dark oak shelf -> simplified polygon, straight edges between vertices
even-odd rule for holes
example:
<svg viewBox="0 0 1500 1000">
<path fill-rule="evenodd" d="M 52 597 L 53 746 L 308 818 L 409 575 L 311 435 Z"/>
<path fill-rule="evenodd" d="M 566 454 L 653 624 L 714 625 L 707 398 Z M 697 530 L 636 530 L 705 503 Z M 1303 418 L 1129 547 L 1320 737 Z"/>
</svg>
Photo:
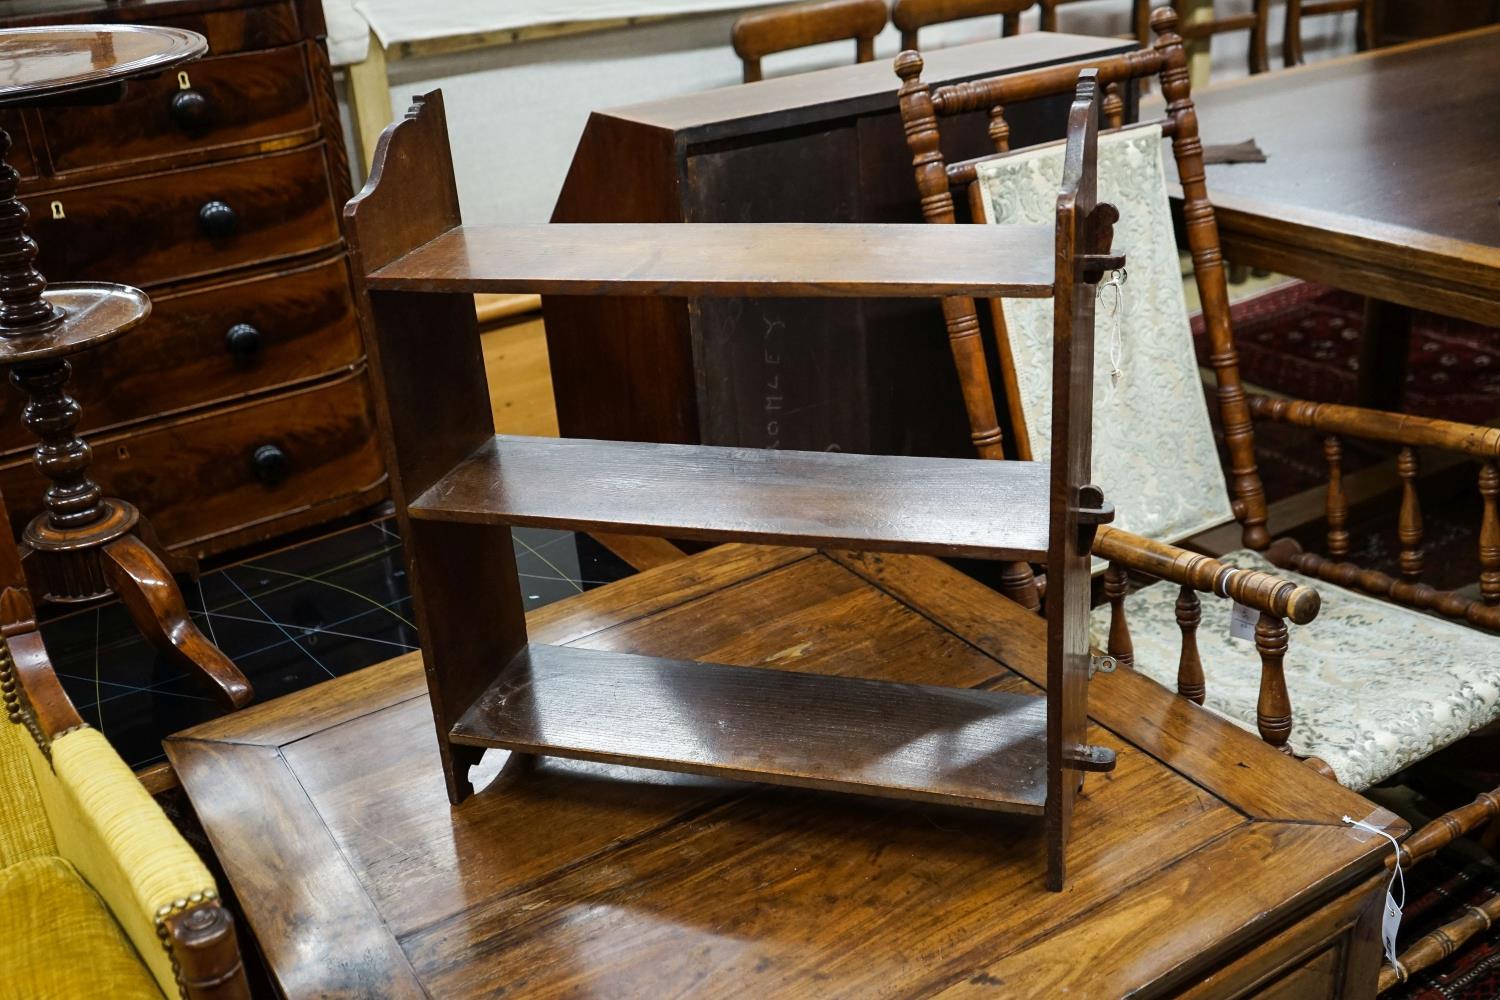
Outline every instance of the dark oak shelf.
<svg viewBox="0 0 1500 1000">
<path fill-rule="evenodd" d="M 958 295 L 1048 298 L 1053 292 L 1055 230 L 1053 226 L 935 226 L 920 224 L 727 224 L 632 223 L 458 226 L 370 274 L 367 284 L 371 290 L 441 292 L 524 292 L 560 295 L 775 296 L 784 297 L 916 297 Z"/>
<path fill-rule="evenodd" d="M 1035 815 L 1043 813 L 1047 789 L 1045 697 L 908 684 L 665 659 L 611 651 L 533 644 L 523 648 L 451 730 L 454 743 L 721 777 Z"/>
<path fill-rule="evenodd" d="M 410 516 L 417 519 L 610 531 L 720 541 L 729 540 L 1010 560 L 1044 560 L 1047 554 L 1049 495 L 1048 465 L 1034 462 L 991 462 L 565 439 L 497 436 L 472 454 L 408 506 Z"/>
</svg>

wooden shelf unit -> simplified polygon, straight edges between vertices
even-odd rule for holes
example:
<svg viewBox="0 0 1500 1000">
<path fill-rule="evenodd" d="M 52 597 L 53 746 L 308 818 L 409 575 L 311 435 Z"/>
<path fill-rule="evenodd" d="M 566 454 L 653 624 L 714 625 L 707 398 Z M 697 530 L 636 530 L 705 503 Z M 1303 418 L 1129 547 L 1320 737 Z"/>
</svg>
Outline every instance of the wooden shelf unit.
<svg viewBox="0 0 1500 1000">
<path fill-rule="evenodd" d="M 1112 207 L 1095 205 L 1096 80 L 1085 72 L 1068 118 L 1068 153 L 1055 227 L 640 224 L 463 227 L 460 220 L 440 91 L 425 96 L 380 138 L 370 182 L 345 210 L 363 316 L 449 796 L 456 806 L 474 792 L 468 773 L 487 747 L 510 750 L 518 761 L 546 755 L 1044 816 L 1049 847 L 1048 885 L 1061 889 L 1072 808 L 1084 771 L 1112 768 L 1112 754 L 1087 744 L 1089 552 L 1094 529 L 1111 511 L 1090 480 L 1094 284 L 1122 259 L 1110 254 Z M 1055 302 L 1053 450 L 1050 463 L 994 462 L 495 436 L 472 306 L 472 293 L 500 291 L 603 296 L 1051 296 Z M 1045 696 L 934 688 L 529 643 L 509 530 L 517 525 L 1045 562 L 1048 569 L 1048 681 Z"/>
</svg>

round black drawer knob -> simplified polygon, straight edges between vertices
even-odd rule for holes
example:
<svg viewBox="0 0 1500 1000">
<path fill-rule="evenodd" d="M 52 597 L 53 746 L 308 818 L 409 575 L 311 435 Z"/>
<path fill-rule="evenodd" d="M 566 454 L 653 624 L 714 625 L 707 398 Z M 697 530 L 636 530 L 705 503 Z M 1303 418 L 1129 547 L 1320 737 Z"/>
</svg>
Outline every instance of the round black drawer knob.
<svg viewBox="0 0 1500 1000">
<path fill-rule="evenodd" d="M 212 109 L 206 97 L 197 90 L 187 89 L 176 92 L 170 101 L 170 112 L 173 123 L 182 131 L 191 134 L 199 134 L 208 130 L 213 124 Z"/>
<path fill-rule="evenodd" d="M 235 235 L 239 227 L 238 215 L 232 207 L 220 200 L 213 200 L 203 204 L 198 213 L 199 225 L 205 235 L 213 239 L 224 239 Z"/>
<path fill-rule="evenodd" d="M 285 452 L 276 444 L 262 444 L 253 451 L 251 462 L 254 475 L 264 486 L 273 487 L 285 481 L 289 472 L 289 460 Z"/>
<path fill-rule="evenodd" d="M 227 349 L 236 361 L 244 363 L 253 360 L 261 349 L 261 334 L 257 328 L 247 323 L 236 323 L 228 331 L 225 339 Z"/>
</svg>

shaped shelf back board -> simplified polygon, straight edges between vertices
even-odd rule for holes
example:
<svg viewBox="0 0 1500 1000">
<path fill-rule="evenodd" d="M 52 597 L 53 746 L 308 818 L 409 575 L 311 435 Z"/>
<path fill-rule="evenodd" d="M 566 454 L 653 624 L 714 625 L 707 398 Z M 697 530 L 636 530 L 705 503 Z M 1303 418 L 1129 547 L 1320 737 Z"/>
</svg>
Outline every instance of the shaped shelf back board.
<svg viewBox="0 0 1500 1000">
<path fill-rule="evenodd" d="M 1112 754 L 1085 743 L 1088 675 L 1089 547 L 1110 509 L 1089 479 L 1094 283 L 1122 259 L 1109 253 L 1111 208 L 1097 213 L 1093 192 L 1098 90 L 1086 71 L 1069 115 L 1067 163 L 1054 226 L 623 224 L 465 227 L 459 213 L 440 91 L 422 97 L 380 140 L 370 181 L 345 210 L 370 355 L 450 800 L 457 805 L 474 791 L 467 775 L 487 747 L 509 750 L 516 761 L 546 755 L 1042 816 L 1048 845 L 1048 885 L 1061 889 L 1072 806 L 1084 772 L 1112 768 Z M 1053 452 L 1046 464 L 495 436 L 471 296 L 481 290 L 600 296 L 944 297 L 953 296 L 1053 297 L 1056 309 Z M 517 524 L 674 537 L 1045 562 L 1048 570 L 1048 682 L 1045 696 L 920 686 L 529 643 L 510 536 Z M 912 753 L 936 740 L 944 753 Z"/>
</svg>

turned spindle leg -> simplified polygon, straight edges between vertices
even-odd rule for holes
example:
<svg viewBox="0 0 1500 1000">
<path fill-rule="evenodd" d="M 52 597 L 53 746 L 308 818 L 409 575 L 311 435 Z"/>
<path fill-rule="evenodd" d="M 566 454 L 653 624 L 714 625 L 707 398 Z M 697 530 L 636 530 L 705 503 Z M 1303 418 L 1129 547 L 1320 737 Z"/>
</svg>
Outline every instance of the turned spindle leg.
<svg viewBox="0 0 1500 1000">
<path fill-rule="evenodd" d="M 997 153 L 1004 153 L 1009 151 L 1010 128 L 1006 119 L 1003 106 L 995 105 L 989 109 L 988 135 Z"/>
<path fill-rule="evenodd" d="M 1328 467 L 1328 484 L 1326 501 L 1327 543 L 1329 555 L 1336 558 L 1346 557 L 1349 549 L 1349 535 L 1347 528 L 1349 504 L 1343 487 L 1341 442 L 1336 436 L 1328 436 L 1324 442 L 1324 452 Z"/>
<path fill-rule="evenodd" d="M 39 249 L 25 229 L 30 214 L 18 196 L 19 174 L 7 161 L 12 144 L 11 136 L 0 128 L 0 336 L 16 332 L 38 332 L 55 327 L 63 319 L 62 312 L 41 297 L 47 282 L 33 264 Z"/>
<path fill-rule="evenodd" d="M 1284 752 L 1291 752 L 1287 744 L 1292 724 L 1292 711 L 1284 674 L 1284 658 L 1288 648 L 1288 630 L 1283 618 L 1262 612 L 1255 628 L 1255 643 L 1262 662 L 1262 674 L 1257 710 L 1257 727 L 1265 742 Z"/>
<path fill-rule="evenodd" d="M 1201 621 L 1201 606 L 1195 590 L 1190 586 L 1182 585 L 1175 607 L 1175 617 L 1180 629 L 1182 643 L 1179 662 L 1177 685 L 1179 694 L 1200 705 L 1204 704 L 1206 693 L 1206 683 L 1196 639 L 1196 634 Z"/>
<path fill-rule="evenodd" d="M 1414 582 L 1420 579 L 1423 567 L 1423 558 L 1421 548 L 1423 533 L 1423 524 L 1419 501 L 1416 490 L 1416 481 L 1419 470 L 1418 461 L 1414 452 L 1410 447 L 1402 447 L 1398 457 L 1398 474 L 1402 482 L 1402 496 L 1398 524 L 1398 535 L 1401 545 L 1399 558 L 1402 577 Z"/>
<path fill-rule="evenodd" d="M 1483 501 L 1483 514 L 1479 537 L 1479 557 L 1481 568 L 1480 589 L 1483 602 L 1488 605 L 1500 604 L 1500 514 L 1497 510 L 1497 504 L 1500 500 L 1500 470 L 1494 460 L 1483 462 L 1479 476 L 1479 488 Z"/>
<path fill-rule="evenodd" d="M 58 530 L 81 528 L 95 523 L 108 514 L 101 489 L 90 475 L 91 449 L 75 432 L 82 408 L 65 390 L 72 371 L 69 361 L 59 359 L 15 366 L 10 373 L 11 382 L 26 398 L 21 421 L 40 442 L 34 453 L 34 461 L 38 469 L 50 482 L 42 497 L 49 525 Z"/>
<path fill-rule="evenodd" d="M 1121 667 L 1132 667 L 1134 659 L 1132 642 L 1126 614 L 1125 599 L 1128 587 L 1128 573 L 1123 566 L 1112 562 L 1104 575 L 1103 584 L 1104 594 L 1111 607 L 1111 612 L 1107 651 Z"/>
</svg>

